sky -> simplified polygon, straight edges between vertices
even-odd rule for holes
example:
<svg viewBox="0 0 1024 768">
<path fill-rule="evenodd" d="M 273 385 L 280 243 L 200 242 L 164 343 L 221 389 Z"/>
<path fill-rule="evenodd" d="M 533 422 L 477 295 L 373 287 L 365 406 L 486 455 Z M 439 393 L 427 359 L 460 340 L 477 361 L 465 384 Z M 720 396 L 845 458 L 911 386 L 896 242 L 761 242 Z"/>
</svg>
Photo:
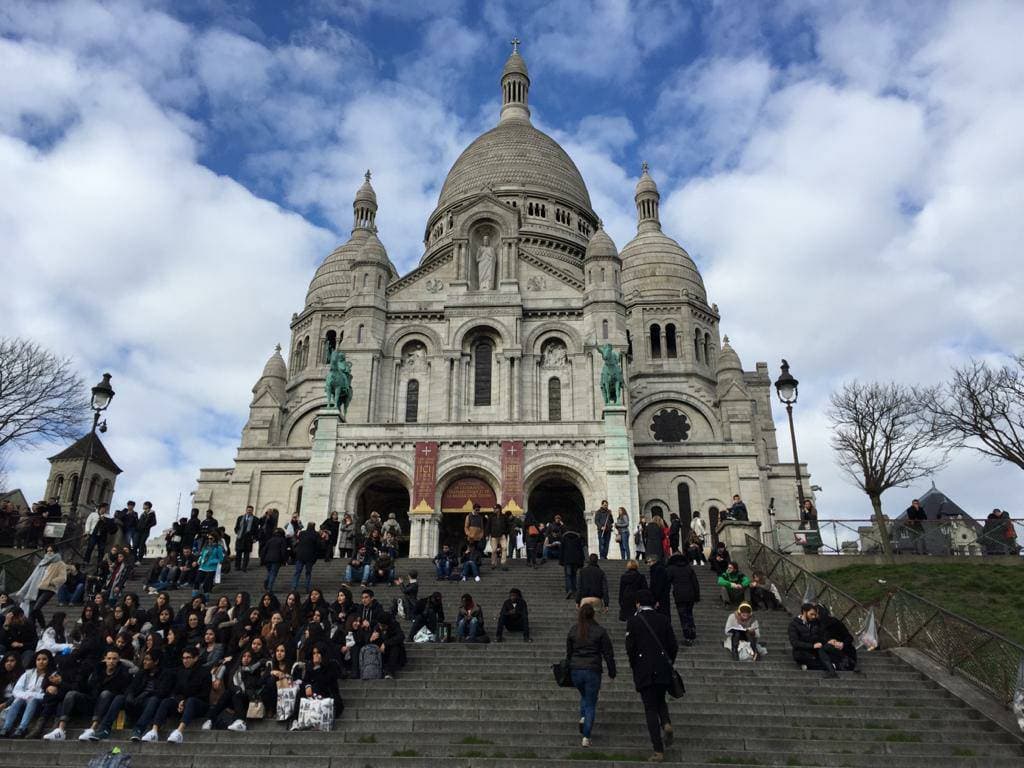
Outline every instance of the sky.
<svg viewBox="0 0 1024 768">
<path fill-rule="evenodd" d="M 867 518 L 868 499 L 842 476 L 829 449 L 828 394 L 851 379 L 933 384 L 973 356 L 998 362 L 1024 348 L 1024 139 L 1024 63 L 1019 44 L 1024 4 L 1012 1 L 926 2 L 661 2 L 614 0 L 495 1 L 309 0 L 290 2 L 5 1 L 0 7 L 0 262 L 5 307 L 0 335 L 29 337 L 72 359 L 88 386 L 109 370 L 116 393 L 103 440 L 123 470 L 113 503 L 150 498 L 165 525 L 179 504 L 185 510 L 200 467 L 231 467 L 254 384 L 276 342 L 287 346 L 289 318 L 300 309 L 317 264 L 349 234 L 352 196 L 370 167 L 378 197 L 380 237 L 403 275 L 419 261 L 424 228 L 448 169 L 468 142 L 496 123 L 500 101 L 498 77 L 515 35 L 530 69 L 533 123 L 557 139 L 580 167 L 597 213 L 620 248 L 636 233 L 632 190 L 644 159 L 662 191 L 662 227 L 694 256 L 729 337 L 747 369 L 766 360 L 774 377 L 784 356 L 802 385 L 795 414 L 800 456 L 811 470 L 821 517 Z M 962 451 L 933 480 L 965 509 L 981 517 L 997 505 L 1020 517 L 1024 472 Z M 52 444 L 9 456 L 10 483 L 32 499 L 42 496 Z M 884 496 L 885 510 L 897 515 L 929 481 Z M 784 409 L 775 407 L 782 457 L 791 458 Z"/>
</svg>

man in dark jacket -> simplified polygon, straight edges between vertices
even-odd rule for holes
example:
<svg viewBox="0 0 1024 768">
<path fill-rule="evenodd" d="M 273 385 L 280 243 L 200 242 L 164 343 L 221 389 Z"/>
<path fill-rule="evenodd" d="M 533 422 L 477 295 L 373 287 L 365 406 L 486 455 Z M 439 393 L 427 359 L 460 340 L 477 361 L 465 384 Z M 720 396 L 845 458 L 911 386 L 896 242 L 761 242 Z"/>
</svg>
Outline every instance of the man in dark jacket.
<svg viewBox="0 0 1024 768">
<path fill-rule="evenodd" d="M 92 715 L 91 727 L 87 728 L 79 738 L 80 741 L 108 738 L 120 707 L 115 705 L 116 698 L 124 693 L 131 683 L 132 677 L 126 665 L 121 663 L 120 656 L 116 650 L 107 650 L 103 660 L 89 677 L 84 691 L 72 689 L 64 698 L 56 729 L 42 737 L 46 740 L 57 741 L 66 739 L 66 726 L 69 719 L 76 714 L 91 711 Z"/>
<path fill-rule="evenodd" d="M 440 628 L 444 622 L 443 595 L 439 592 L 434 592 L 429 597 L 418 600 L 415 607 L 408 636 L 408 640 L 412 642 L 421 628 L 426 627 L 433 634 L 435 638 L 439 638 Z M 499 639 L 501 629 L 499 624 Z"/>
<path fill-rule="evenodd" d="M 648 554 L 647 561 L 649 568 L 649 587 L 654 597 L 656 610 L 668 617 L 671 617 L 669 604 L 671 595 L 671 583 L 666 566 L 661 559 L 657 559 Z"/>
<path fill-rule="evenodd" d="M 532 642 L 530 635 L 528 612 L 528 607 L 520 590 L 516 588 L 512 588 L 509 593 L 509 598 L 503 603 L 497 620 L 496 639 L 499 643 L 503 642 L 503 634 L 504 630 L 513 631 L 522 631 L 524 642 Z"/>
<path fill-rule="evenodd" d="M 234 525 L 235 541 L 235 569 L 247 572 L 252 546 L 255 539 L 259 524 L 254 512 L 254 506 L 246 506 L 245 513 L 237 518 Z"/>
<path fill-rule="evenodd" d="M 295 569 L 292 582 L 292 591 L 297 589 L 302 572 L 305 571 L 305 586 L 307 593 L 311 588 L 313 566 L 317 559 L 319 551 L 319 539 L 316 529 L 315 523 L 309 522 L 304 530 L 298 535 L 294 547 Z"/>
<path fill-rule="evenodd" d="M 150 501 L 143 502 L 143 509 L 139 517 L 136 540 L 136 560 L 140 561 L 144 559 L 147 553 L 146 543 L 148 540 L 151 530 L 156 526 L 157 520 L 155 512 Z"/>
<path fill-rule="evenodd" d="M 502 511 L 500 505 L 495 504 L 489 523 L 489 542 L 491 549 L 490 561 L 492 570 L 497 568 L 500 548 L 500 557 L 502 569 L 508 570 L 507 562 L 510 546 L 510 540 L 514 532 L 514 521 L 510 510 Z"/>
<path fill-rule="evenodd" d="M 184 728 L 194 720 L 205 715 L 209 705 L 209 695 L 211 683 L 210 671 L 198 663 L 198 654 L 195 648 L 189 647 L 182 651 L 181 659 L 182 667 L 173 673 L 169 693 L 161 701 L 152 720 L 152 727 L 140 740 L 150 742 L 158 740 L 158 729 L 171 717 L 172 713 L 181 715 L 178 725 L 169 735 L 167 741 L 171 743 L 182 743 Z M 144 713 L 135 726 L 141 731 L 147 724 Z"/>
<path fill-rule="evenodd" d="M 577 603 L 582 604 L 589 601 L 597 607 L 598 603 L 606 612 L 609 605 L 609 593 L 607 577 L 604 571 L 600 568 L 598 554 L 591 553 L 587 560 L 587 565 L 582 568 L 577 575 Z"/>
<path fill-rule="evenodd" d="M 669 560 L 667 572 L 681 626 L 683 637 L 683 644 L 689 646 L 696 638 L 696 631 L 693 613 L 694 604 L 700 601 L 700 584 L 689 560 L 682 554 L 675 554 Z"/>
<path fill-rule="evenodd" d="M 575 597 L 577 586 L 576 578 L 578 569 L 584 564 L 584 551 L 582 537 L 575 530 L 567 529 L 561 536 L 560 558 L 564 571 L 566 594 L 566 600 Z"/>
<path fill-rule="evenodd" d="M 124 695 L 116 698 L 111 706 L 114 710 L 114 720 L 122 708 L 135 719 L 136 725 L 131 735 L 131 741 L 140 741 L 143 735 L 143 719 L 147 724 L 151 722 L 161 701 L 169 694 L 172 677 L 162 668 L 159 655 L 147 652 L 142 659 L 142 668 L 136 673 Z"/>
<path fill-rule="evenodd" d="M 601 505 L 594 513 L 594 524 L 597 530 L 597 534 L 599 546 L 599 557 L 602 559 L 607 559 L 611 535 L 614 524 L 613 516 L 608 506 L 608 500 L 602 500 Z"/>
<path fill-rule="evenodd" d="M 804 669 L 813 669 L 824 670 L 826 677 L 837 677 L 836 666 L 842 659 L 842 651 L 827 643 L 818 618 L 818 608 L 810 603 L 804 603 L 801 607 L 799 615 L 793 618 L 788 629 L 788 635 L 794 661 Z"/>
<path fill-rule="evenodd" d="M 626 649 L 633 675 L 636 690 L 640 693 L 645 712 L 645 717 L 654 752 L 650 762 L 663 762 L 665 746 L 672 743 L 673 731 L 665 697 L 671 684 L 678 644 L 669 618 L 654 610 L 654 595 L 648 590 L 641 590 L 637 596 L 637 613 L 628 620 L 626 630 Z"/>
<path fill-rule="evenodd" d="M 267 575 L 264 581 L 264 589 L 268 592 L 273 592 L 275 582 L 281 565 L 286 562 L 288 554 L 286 541 L 282 529 L 276 528 L 262 547 L 261 560 L 267 571 Z"/>
</svg>

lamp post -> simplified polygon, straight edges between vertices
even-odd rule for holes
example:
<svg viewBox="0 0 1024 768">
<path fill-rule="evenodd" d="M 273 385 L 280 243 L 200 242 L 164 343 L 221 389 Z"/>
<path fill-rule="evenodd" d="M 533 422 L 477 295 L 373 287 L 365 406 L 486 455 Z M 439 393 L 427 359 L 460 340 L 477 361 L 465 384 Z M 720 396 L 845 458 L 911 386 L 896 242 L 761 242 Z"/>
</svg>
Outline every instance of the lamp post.
<svg viewBox="0 0 1024 768">
<path fill-rule="evenodd" d="M 788 363 L 784 358 L 781 362 L 781 374 L 774 384 L 780 401 L 786 406 L 791 436 L 799 510 L 798 515 L 802 514 L 805 499 L 804 495 L 794 427 L 792 408 L 798 397 L 798 381 L 790 374 Z"/>
<path fill-rule="evenodd" d="M 100 416 L 107 408 L 115 393 L 110 384 L 111 374 L 104 373 L 101 381 L 92 388 L 91 407 L 94 412 L 94 417 L 86 451 L 79 476 L 79 485 L 73 498 L 69 518 L 73 525 L 77 527 L 78 521 L 77 517 L 79 504 L 86 484 L 86 475 L 93 453 L 97 429 L 106 432 L 106 422 L 100 423 Z"/>
</svg>

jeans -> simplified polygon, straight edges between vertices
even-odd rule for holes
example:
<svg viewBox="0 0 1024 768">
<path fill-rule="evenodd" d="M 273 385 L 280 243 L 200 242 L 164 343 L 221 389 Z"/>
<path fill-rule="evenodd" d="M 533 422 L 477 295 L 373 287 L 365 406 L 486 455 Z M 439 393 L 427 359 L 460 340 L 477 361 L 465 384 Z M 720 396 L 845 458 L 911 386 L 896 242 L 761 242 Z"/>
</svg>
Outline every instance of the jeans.
<svg viewBox="0 0 1024 768">
<path fill-rule="evenodd" d="M 696 638 L 696 631 L 693 613 L 693 602 L 678 602 L 676 606 L 683 635 L 685 639 L 691 641 Z"/>
<path fill-rule="evenodd" d="M 622 560 L 630 560 L 630 535 L 628 530 L 620 531 L 620 538 L 619 545 L 620 555 Z"/>
<path fill-rule="evenodd" d="M 105 710 L 101 711 L 100 702 L 106 694 L 106 691 L 100 698 L 94 711 L 94 720 L 100 722 L 100 730 L 111 731 L 117 719 L 118 715 L 125 706 L 126 698 L 125 694 L 112 694 Z"/>
<path fill-rule="evenodd" d="M 42 699 L 14 699 L 4 715 L 3 728 L 5 731 L 9 731 L 16 726 L 17 730 L 26 730 L 40 705 Z"/>
<path fill-rule="evenodd" d="M 588 738 L 590 737 L 596 714 L 596 709 L 599 691 L 601 686 L 601 673 L 597 671 L 588 669 L 571 669 L 571 677 L 573 684 L 580 694 L 580 716 L 583 720 L 583 737 Z"/>
<path fill-rule="evenodd" d="M 29 616 L 31 620 L 40 626 L 45 627 L 46 623 L 45 617 L 42 610 L 54 596 L 56 592 L 49 590 L 38 590 L 37 599 L 33 601 Z"/>
<path fill-rule="evenodd" d="M 524 615 L 509 616 L 504 614 L 500 614 L 497 621 L 496 634 L 497 638 L 501 639 L 504 631 L 522 631 L 524 636 L 524 640 L 528 640 L 530 636 L 528 617 Z"/>
<path fill-rule="evenodd" d="M 212 591 L 216 574 L 216 571 L 207 571 L 199 570 L 195 584 L 195 594 L 201 594 L 207 598 Z"/>
<path fill-rule="evenodd" d="M 134 730 L 140 732 L 146 732 L 154 722 L 157 712 L 163 700 L 160 696 L 153 695 L 146 698 L 141 706 L 141 711 L 135 722 Z"/>
<path fill-rule="evenodd" d="M 503 567 L 507 562 L 508 558 L 509 538 L 507 534 L 502 536 L 490 536 L 491 556 L 491 563 L 492 567 L 496 567 L 498 560 L 498 550 L 500 547 L 501 553 L 500 557 Z"/>
<path fill-rule="evenodd" d="M 371 577 L 371 566 L 367 564 L 361 567 L 361 577 L 360 582 L 365 584 L 369 582 Z M 350 566 L 346 566 L 345 577 L 345 581 L 351 583 L 354 581 L 355 574 L 355 570 L 351 564 Z"/>
<path fill-rule="evenodd" d="M 461 572 L 463 580 L 472 577 L 479 577 L 479 569 L 475 561 L 470 560 L 462 564 Z"/>
<path fill-rule="evenodd" d="M 449 578 L 451 571 L 451 566 L 450 561 L 445 560 L 436 563 L 435 567 L 436 575 L 439 580 L 446 580 Z"/>
<path fill-rule="evenodd" d="M 193 721 L 204 715 L 208 709 L 208 703 L 199 698 L 191 697 L 186 699 L 180 722 L 187 726 Z M 180 700 L 176 697 L 166 697 L 160 703 L 152 723 L 160 727 L 169 719 L 172 714 L 177 714 L 177 707 Z"/>
<path fill-rule="evenodd" d="M 656 685 L 643 688 L 639 691 L 644 708 L 646 723 L 654 752 L 664 753 L 664 746 L 662 736 L 662 727 L 671 724 L 666 700 L 667 686 L 661 685 Z"/>
<path fill-rule="evenodd" d="M 558 560 L 560 553 L 560 546 L 550 547 L 552 546 L 544 546 L 543 549 L 543 556 L 542 556 L 544 560 Z"/>
<path fill-rule="evenodd" d="M 566 592 L 576 592 L 576 577 L 578 566 L 571 564 L 563 564 L 564 571 L 565 585 Z"/>
<path fill-rule="evenodd" d="M 465 638 L 471 641 L 475 640 L 479 630 L 480 621 L 476 618 L 469 620 L 469 622 L 465 617 L 458 620 L 456 627 L 456 633 L 458 638 Z"/>
<path fill-rule="evenodd" d="M 305 570 L 305 587 L 307 592 L 311 590 L 312 573 L 314 563 L 303 563 L 297 560 L 295 564 L 295 569 L 292 581 L 292 590 L 297 590 L 301 574 Z"/>
<path fill-rule="evenodd" d="M 57 592 L 58 598 L 58 603 L 66 605 L 82 605 L 85 591 L 85 584 L 83 581 L 73 589 L 69 589 L 66 585 L 61 585 Z"/>
<path fill-rule="evenodd" d="M 610 529 L 605 531 L 598 531 L 599 555 L 599 559 L 607 559 L 611 537 L 611 533 Z"/>
<path fill-rule="evenodd" d="M 124 545 L 130 549 L 134 553 L 137 546 L 137 529 L 124 529 Z"/>
<path fill-rule="evenodd" d="M 95 534 L 90 534 L 87 547 L 84 556 L 84 563 L 89 564 L 94 548 L 98 550 L 98 557 L 102 558 L 102 554 L 106 547 L 106 537 Z"/>
<path fill-rule="evenodd" d="M 278 562 L 266 564 L 267 574 L 264 584 L 266 592 L 273 592 L 275 582 L 279 572 L 281 564 Z"/>
<path fill-rule="evenodd" d="M 236 542 L 235 563 L 236 570 L 247 570 L 251 555 L 252 543 L 252 539 L 251 535 L 239 536 Z"/>
</svg>

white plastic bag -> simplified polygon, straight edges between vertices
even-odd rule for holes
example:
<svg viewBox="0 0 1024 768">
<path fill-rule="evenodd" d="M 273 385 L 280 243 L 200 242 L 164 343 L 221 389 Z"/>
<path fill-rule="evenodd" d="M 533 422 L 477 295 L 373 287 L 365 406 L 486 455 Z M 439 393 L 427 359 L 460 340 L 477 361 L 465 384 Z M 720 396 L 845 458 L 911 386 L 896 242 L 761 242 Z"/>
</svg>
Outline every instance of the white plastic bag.
<svg viewBox="0 0 1024 768">
<path fill-rule="evenodd" d="M 869 651 L 873 651 L 877 649 L 879 644 L 876 620 L 872 609 L 869 613 L 862 630 L 857 634 L 855 646 L 859 649 L 863 648 Z"/>
<path fill-rule="evenodd" d="M 222 567 L 219 562 L 216 568 L 214 580 L 214 584 L 218 585 L 221 583 L 222 573 Z"/>
<path fill-rule="evenodd" d="M 414 643 L 426 643 L 435 642 L 436 636 L 425 626 L 420 628 L 413 638 Z"/>
</svg>

